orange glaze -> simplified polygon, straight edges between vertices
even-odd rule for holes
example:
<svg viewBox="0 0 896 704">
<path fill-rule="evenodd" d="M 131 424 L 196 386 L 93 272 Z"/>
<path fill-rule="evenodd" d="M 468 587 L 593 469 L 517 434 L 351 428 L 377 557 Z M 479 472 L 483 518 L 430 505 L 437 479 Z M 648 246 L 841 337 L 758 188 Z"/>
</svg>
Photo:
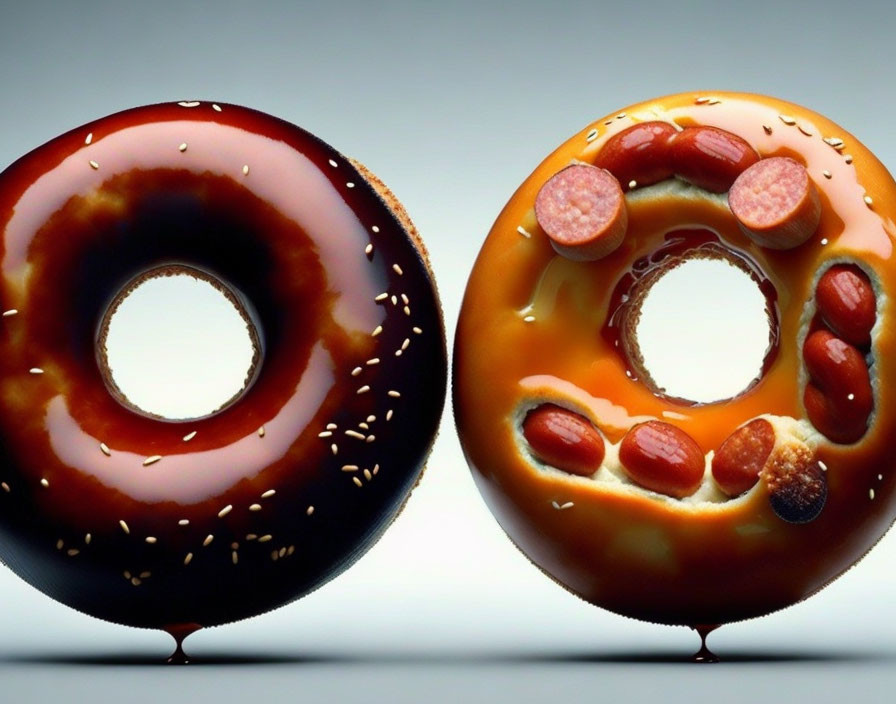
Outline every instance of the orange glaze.
<svg viewBox="0 0 896 704">
<path fill-rule="evenodd" d="M 584 599 L 623 615 L 670 624 L 722 623 L 764 614 L 802 600 L 846 570 L 880 539 L 895 517 L 892 435 L 896 430 L 896 329 L 885 304 L 879 311 L 872 344 L 875 406 L 868 431 L 857 445 L 836 445 L 817 435 L 816 456 L 827 466 L 828 500 L 818 519 L 804 525 L 787 524 L 772 511 L 764 481 L 737 499 L 697 503 L 682 502 L 624 484 L 612 484 L 541 469 L 530 460 L 515 426 L 519 407 L 547 401 L 565 406 L 591 419 L 610 443 L 618 443 L 630 426 L 649 419 L 665 420 L 686 431 L 706 452 L 716 450 L 736 427 L 762 414 L 805 419 L 801 398 L 805 377 L 800 352 L 804 310 L 813 297 L 813 281 L 820 269 L 841 258 L 861 263 L 890 297 L 896 288 L 893 239 L 896 234 L 896 183 L 870 152 L 842 128 L 807 109 L 772 98 L 732 93 L 687 93 L 637 104 L 597 121 L 559 147 L 527 178 L 501 213 L 482 247 L 467 288 L 456 334 L 454 404 L 460 438 L 480 491 L 509 537 L 541 570 Z M 637 190 L 627 195 L 630 224 L 623 244 L 607 258 L 586 264 L 557 257 L 535 220 L 532 204 L 541 185 L 573 160 L 592 163 L 607 139 L 637 122 L 660 119 L 684 126 L 711 125 L 739 135 L 763 156 L 789 156 L 805 164 L 820 193 L 822 212 L 819 228 L 806 244 L 787 252 L 762 249 L 741 234 L 722 194 L 714 203 L 671 196 L 655 200 Z M 735 399 L 704 405 L 688 405 L 654 394 L 647 386 L 626 376 L 626 360 L 601 337 L 613 288 L 635 260 L 657 250 L 669 230 L 697 227 L 715 231 L 727 247 L 750 258 L 774 286 L 780 327 L 777 353 L 759 382 Z M 842 139 L 838 150 L 822 138 Z"/>
<path fill-rule="evenodd" d="M 0 306 L 8 313 L 0 323 L 0 558 L 33 585 L 76 609 L 130 625 L 159 627 L 181 623 L 212 625 L 260 613 L 305 594 L 351 564 L 385 530 L 418 478 L 440 417 L 445 385 L 445 351 L 440 311 L 427 264 L 415 236 L 351 162 L 317 138 L 286 122 L 237 106 L 204 102 L 150 106 L 116 114 L 68 133 L 23 157 L 0 175 Z M 99 321 L 119 289 L 142 272 L 170 264 L 194 266 L 232 287 L 256 312 L 262 357 L 256 380 L 235 403 L 205 418 L 173 422 L 138 414 L 118 401 L 105 385 L 94 354 Z"/>
</svg>

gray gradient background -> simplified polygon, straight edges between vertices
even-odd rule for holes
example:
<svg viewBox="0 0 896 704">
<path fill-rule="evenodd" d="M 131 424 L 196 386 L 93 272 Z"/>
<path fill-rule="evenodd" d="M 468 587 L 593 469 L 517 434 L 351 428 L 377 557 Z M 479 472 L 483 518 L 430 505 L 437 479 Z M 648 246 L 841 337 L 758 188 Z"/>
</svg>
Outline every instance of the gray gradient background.
<svg viewBox="0 0 896 704">
<path fill-rule="evenodd" d="M 893 27 L 896 13 L 889 3 L 815 3 L 627 2 L 409 3 L 247 3 L 3 3 L 0 12 L 0 168 L 54 135 L 102 115 L 138 104 L 195 97 L 246 104 L 298 123 L 372 168 L 401 197 L 429 245 L 450 331 L 454 328 L 464 283 L 485 233 L 513 190 L 550 149 L 595 118 L 635 101 L 680 90 L 732 89 L 771 93 L 811 107 L 850 129 L 893 170 L 896 160 Z M 191 650 L 214 664 L 177 669 L 144 666 L 168 651 L 168 636 L 98 622 L 50 601 L 4 570 L 0 575 L 0 701 L 46 701 L 51 690 L 71 701 L 211 699 L 224 703 L 253 698 L 340 701 L 592 701 L 647 698 L 681 701 L 878 700 L 896 685 L 896 536 L 890 535 L 857 568 L 810 601 L 770 617 L 726 627 L 711 639 L 716 650 L 731 657 L 729 663 L 707 669 L 667 661 L 696 647 L 691 632 L 625 620 L 582 603 L 547 580 L 510 546 L 478 496 L 462 458 L 449 412 L 424 481 L 386 537 L 358 564 L 322 591 L 275 613 L 191 637 Z"/>
</svg>

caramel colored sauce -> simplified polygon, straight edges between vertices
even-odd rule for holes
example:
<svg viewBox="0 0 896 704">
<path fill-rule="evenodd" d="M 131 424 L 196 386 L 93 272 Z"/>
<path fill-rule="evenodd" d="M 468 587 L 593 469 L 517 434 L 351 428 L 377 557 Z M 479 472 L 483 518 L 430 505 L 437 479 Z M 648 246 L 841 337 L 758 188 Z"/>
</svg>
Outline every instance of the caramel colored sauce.
<svg viewBox="0 0 896 704">
<path fill-rule="evenodd" d="M 607 483 L 538 469 L 520 445 L 516 421 L 521 407 L 540 402 L 561 403 L 587 416 L 613 444 L 635 423 L 655 417 L 688 431 L 706 453 L 716 449 L 736 427 L 761 414 L 804 419 L 801 392 L 805 379 L 800 350 L 817 273 L 831 261 L 858 260 L 887 297 L 896 287 L 892 245 L 896 207 L 896 182 L 861 143 L 835 124 L 799 106 L 764 97 L 719 92 L 713 104 L 693 93 L 661 98 L 600 119 L 559 147 L 528 177 L 499 216 L 481 250 L 467 287 L 456 336 L 454 399 L 459 435 L 479 488 L 504 530 L 535 564 L 572 592 L 611 611 L 655 622 L 688 625 L 726 622 L 765 614 L 804 599 L 841 574 L 875 544 L 896 517 L 892 472 L 896 455 L 889 440 L 895 432 L 896 334 L 887 306 L 879 308 L 874 337 L 875 410 L 866 436 L 857 445 L 836 445 L 818 438 L 817 456 L 827 468 L 828 500 L 818 519 L 800 526 L 785 523 L 772 512 L 763 481 L 740 498 L 711 503 L 674 500 L 620 483 Z M 535 221 L 532 205 L 540 186 L 572 160 L 591 163 L 607 139 L 636 122 L 660 119 L 685 125 L 710 124 L 743 137 L 764 156 L 789 155 L 805 164 L 820 193 L 823 214 L 817 231 L 805 245 L 790 251 L 763 250 L 741 234 L 723 196 L 693 197 L 688 188 L 636 189 L 628 194 L 629 226 L 623 246 L 604 259 L 582 264 L 557 257 Z M 668 234 L 683 229 L 708 231 L 755 267 L 777 315 L 777 347 L 758 382 L 743 394 L 721 402 L 693 406 L 661 395 L 625 373 L 632 370 L 606 326 L 634 264 L 663 248 Z"/>
<path fill-rule="evenodd" d="M 428 267 L 408 230 L 351 162 L 315 137 L 275 118 L 232 105 L 202 103 L 192 108 L 170 103 L 119 113 L 65 134 L 20 159 L 0 175 L 0 306 L 17 312 L 0 320 L 0 479 L 9 490 L 0 493 L 0 558 L 33 585 L 70 606 L 103 618 L 140 627 L 191 622 L 209 626 L 260 613 L 303 595 L 348 566 L 374 542 L 397 513 L 420 474 L 442 410 L 446 372 L 443 325 Z M 262 360 L 255 382 L 235 403 L 208 417 L 175 423 L 137 413 L 109 394 L 96 361 L 97 334 L 104 312 L 123 286 L 144 272 L 170 264 L 199 268 L 249 302 L 258 319 Z"/>
</svg>

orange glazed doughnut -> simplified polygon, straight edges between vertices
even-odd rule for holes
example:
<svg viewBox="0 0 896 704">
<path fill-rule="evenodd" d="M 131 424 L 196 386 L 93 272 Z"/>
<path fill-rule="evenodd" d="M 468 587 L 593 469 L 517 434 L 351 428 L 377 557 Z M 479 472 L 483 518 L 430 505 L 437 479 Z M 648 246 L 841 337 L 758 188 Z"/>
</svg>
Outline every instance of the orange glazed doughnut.
<svg viewBox="0 0 896 704">
<path fill-rule="evenodd" d="M 387 528 L 419 478 L 442 412 L 447 369 L 441 312 L 423 244 L 400 205 L 373 175 L 315 137 L 288 122 L 231 104 L 191 101 L 136 108 L 101 119 L 54 139 L 18 160 L 0 175 L 0 322 L 0 558 L 21 577 L 60 602 L 95 616 L 128 625 L 168 629 L 177 634 L 258 614 L 306 594 L 351 565 Z M 212 282 L 235 303 L 253 329 L 255 358 L 247 389 L 212 414 L 177 422 L 137 411 L 111 379 L 104 350 L 108 312 L 140 280 L 169 274 L 190 274 Z"/>
<path fill-rule="evenodd" d="M 688 93 L 647 101 L 601 119 L 560 146 L 527 178 L 501 213 L 485 242 L 469 280 L 457 328 L 453 395 L 459 436 L 480 491 L 506 533 L 536 566 L 581 598 L 614 612 L 648 621 L 702 627 L 758 616 L 803 600 L 847 570 L 881 538 L 896 516 L 893 467 L 896 452 L 896 328 L 888 302 L 896 288 L 893 242 L 896 235 L 896 184 L 881 163 L 849 133 L 817 113 L 773 98 L 733 93 Z M 634 330 L 647 288 L 668 270 L 690 258 L 723 259 L 750 275 L 765 295 L 771 341 L 758 377 L 740 395 L 700 404 L 664 394 L 646 370 Z M 550 203 L 612 203 L 563 219 L 538 207 L 545 191 Z M 598 232 L 614 232 L 610 247 L 589 247 Z"/>
</svg>

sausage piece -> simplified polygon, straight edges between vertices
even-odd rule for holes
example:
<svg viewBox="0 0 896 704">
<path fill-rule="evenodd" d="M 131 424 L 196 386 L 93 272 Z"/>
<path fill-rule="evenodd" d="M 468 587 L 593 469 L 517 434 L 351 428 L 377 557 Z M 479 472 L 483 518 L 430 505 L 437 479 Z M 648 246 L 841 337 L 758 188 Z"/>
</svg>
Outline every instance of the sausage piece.
<svg viewBox="0 0 896 704">
<path fill-rule="evenodd" d="M 617 179 L 606 170 L 585 164 L 574 164 L 563 169 L 548 180 L 540 190 L 535 200 L 535 212 L 538 223 L 550 239 L 552 245 L 559 254 L 576 261 L 591 261 L 607 256 L 622 243 L 628 223 L 624 194 Z"/>
<path fill-rule="evenodd" d="M 866 274 L 855 266 L 847 265 L 836 265 L 828 269 L 818 282 L 815 295 L 817 309 L 826 325 L 839 337 L 849 343 L 858 347 L 867 347 L 870 343 L 870 333 L 876 321 L 876 301 L 874 291 Z"/>
<path fill-rule="evenodd" d="M 668 143 L 677 133 L 676 128 L 670 123 L 659 121 L 649 121 L 634 125 L 608 139 L 597 156 L 594 163 L 597 167 L 604 168 L 614 175 L 625 189 L 634 180 L 638 186 L 649 185 L 672 177 L 674 172 L 671 164 Z"/>
<path fill-rule="evenodd" d="M 714 456 L 711 465 L 713 477 L 722 491 L 729 496 L 737 496 L 747 491 L 755 485 L 775 443 L 775 433 L 771 423 L 764 419 L 758 418 L 737 429 L 724 441 Z"/>
<path fill-rule="evenodd" d="M 598 470 L 604 458 L 605 448 L 603 439 L 591 422 L 583 416 L 553 404 L 543 404 L 529 412 L 523 423 L 523 434 L 536 457 L 543 462 L 568 473 L 583 476 L 591 476 Z"/>
<path fill-rule="evenodd" d="M 799 246 L 809 239 L 818 227 L 821 214 L 821 206 L 816 186 L 811 180 L 805 167 L 796 161 L 786 157 L 770 157 L 759 161 L 747 169 L 736 179 L 729 192 L 729 205 L 743 232 L 760 246 L 772 249 L 789 249 Z"/>
<path fill-rule="evenodd" d="M 809 419 L 816 428 L 833 442 L 842 443 L 855 443 L 866 433 L 868 419 L 873 408 L 873 394 L 868 371 L 864 357 L 858 349 L 822 328 L 810 334 L 803 345 L 803 358 L 811 380 L 804 392 L 804 403 Z"/>
<path fill-rule="evenodd" d="M 619 449 L 619 460 L 628 477 L 644 488 L 678 498 L 682 498 L 693 494 L 701 484 L 705 468 L 704 454 L 699 446 L 687 433 L 673 425 L 660 421 L 647 421 L 631 428 L 622 440 Z"/>
<path fill-rule="evenodd" d="M 749 167 L 759 161 L 759 155 L 746 141 L 731 132 L 710 126 L 696 126 L 685 128 L 674 136 L 669 145 L 670 158 L 676 175 L 700 188 L 716 193 L 722 193 L 729 190 L 737 178 Z"/>
</svg>

